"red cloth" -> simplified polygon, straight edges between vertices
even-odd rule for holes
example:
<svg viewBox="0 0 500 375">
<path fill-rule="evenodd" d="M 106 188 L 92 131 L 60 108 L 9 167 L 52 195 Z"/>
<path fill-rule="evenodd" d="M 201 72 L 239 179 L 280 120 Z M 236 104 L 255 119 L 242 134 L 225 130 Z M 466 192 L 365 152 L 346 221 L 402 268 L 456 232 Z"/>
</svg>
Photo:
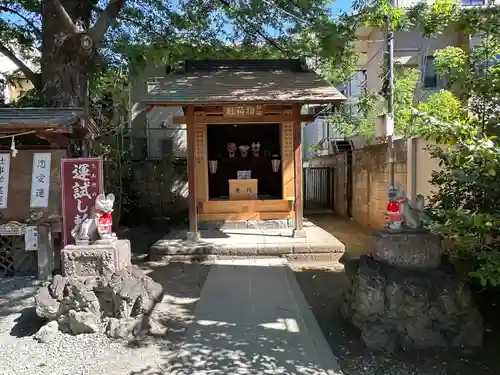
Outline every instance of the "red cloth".
<svg viewBox="0 0 500 375">
<path fill-rule="evenodd" d="M 110 212 L 106 212 L 98 210 L 96 210 L 96 213 L 100 215 L 99 220 L 99 225 L 103 227 L 103 229 L 108 230 L 106 231 L 111 231 L 112 223 L 112 215 Z"/>
<path fill-rule="evenodd" d="M 399 206 L 398 202 L 394 201 L 389 201 L 389 202 L 387 206 L 387 211 L 391 213 L 394 213 L 399 212 L 400 209 Z"/>
</svg>

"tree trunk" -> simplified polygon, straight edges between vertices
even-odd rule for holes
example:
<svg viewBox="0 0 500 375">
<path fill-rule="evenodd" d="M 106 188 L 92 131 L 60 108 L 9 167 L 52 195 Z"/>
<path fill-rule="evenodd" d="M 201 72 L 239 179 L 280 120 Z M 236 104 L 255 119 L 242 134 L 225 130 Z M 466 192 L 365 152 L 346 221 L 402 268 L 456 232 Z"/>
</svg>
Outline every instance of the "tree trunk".
<svg viewBox="0 0 500 375">
<path fill-rule="evenodd" d="M 42 18 L 42 56 L 41 67 L 42 89 L 41 93 L 43 102 L 48 106 L 67 107 L 84 107 L 86 101 L 88 82 L 96 64 L 97 52 L 95 44 L 87 32 L 91 19 L 91 10 L 96 0 L 60 0 L 61 4 L 74 22 L 81 31 L 77 33 L 68 30 L 67 24 L 61 20 L 61 15 L 57 13 L 53 2 L 48 0 L 43 3 Z"/>
</svg>

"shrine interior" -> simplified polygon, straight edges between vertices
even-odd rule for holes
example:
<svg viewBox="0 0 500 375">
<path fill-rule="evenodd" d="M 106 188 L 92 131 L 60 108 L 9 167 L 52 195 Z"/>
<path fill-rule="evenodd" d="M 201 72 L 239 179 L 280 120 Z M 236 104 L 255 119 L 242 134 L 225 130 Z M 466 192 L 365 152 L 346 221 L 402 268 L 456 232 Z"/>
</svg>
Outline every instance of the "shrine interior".
<svg viewBox="0 0 500 375">
<path fill-rule="evenodd" d="M 222 125 L 208 124 L 207 129 L 207 144 L 208 160 L 217 160 L 216 174 L 209 171 L 209 200 L 224 200 L 229 199 L 229 179 L 237 179 L 238 171 L 251 170 L 251 179 L 258 179 L 258 199 L 282 199 L 282 188 L 281 165 L 277 171 L 273 171 L 271 159 L 280 155 L 280 124 L 254 124 Z M 250 147 L 246 157 L 238 147 L 245 145 L 251 147 L 256 142 L 260 143 L 260 151 L 258 156 L 254 155 Z M 237 148 L 234 157 L 230 156 L 227 145 L 231 143 L 235 143 Z"/>
</svg>

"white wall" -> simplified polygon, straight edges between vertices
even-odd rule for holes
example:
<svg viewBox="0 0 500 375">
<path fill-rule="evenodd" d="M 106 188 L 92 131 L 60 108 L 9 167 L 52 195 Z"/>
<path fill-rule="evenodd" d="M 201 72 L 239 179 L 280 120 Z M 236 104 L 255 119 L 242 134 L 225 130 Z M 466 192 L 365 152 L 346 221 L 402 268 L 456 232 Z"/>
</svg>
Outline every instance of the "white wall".
<svg viewBox="0 0 500 375">
<path fill-rule="evenodd" d="M 186 125 L 173 125 L 173 116 L 183 116 L 182 108 L 178 107 L 155 107 L 147 113 L 147 139 L 148 157 L 154 159 L 160 159 L 163 157 L 162 146 L 162 140 L 167 139 L 173 139 L 173 156 L 178 157 L 187 157 L 187 138 Z"/>
<path fill-rule="evenodd" d="M 17 65 L 14 64 L 11 60 L 1 53 L 0 54 L 0 80 L 4 79 L 18 69 Z M 5 87 L 1 87 L 0 83 L 0 90 L 2 90 L 5 101 L 5 103 L 9 103 L 11 98 L 10 99 L 10 94 L 6 84 Z M 39 70 L 39 66 L 32 61 L 23 61 L 30 69 L 36 72 Z M 33 49 L 33 55 L 38 56 L 40 55 L 37 49 Z M 20 58 L 21 57 L 17 49 L 13 48 L 14 53 Z"/>
<path fill-rule="evenodd" d="M 463 35 L 451 29 L 446 31 L 440 36 L 433 38 L 424 38 L 421 31 L 417 27 L 405 32 L 396 32 L 394 36 L 394 57 L 396 65 L 414 66 L 421 70 L 425 63 L 426 56 L 431 56 L 438 50 L 442 49 L 448 46 L 460 46 Z M 381 76 L 381 69 L 385 58 L 385 36 L 383 30 L 377 29 L 373 29 L 369 35 L 362 41 L 358 42 L 358 48 L 364 52 L 362 62 L 358 63 L 358 69 L 366 69 L 367 73 L 366 82 L 367 89 L 377 92 L 381 90 L 383 85 L 383 81 Z M 424 99 L 428 95 L 446 87 L 444 80 L 438 80 L 438 86 L 435 88 L 424 88 L 422 84 L 422 80 L 419 80 L 415 94 L 415 99 Z"/>
<path fill-rule="evenodd" d="M 135 78 L 131 90 L 131 115 L 132 119 L 130 133 L 134 140 L 133 147 L 139 148 L 139 140 L 146 139 L 147 157 L 153 159 L 158 159 L 162 158 L 162 139 L 173 139 L 173 146 L 174 156 L 179 157 L 187 157 L 187 137 L 185 125 L 173 125 L 172 120 L 173 116 L 182 116 L 184 111 L 179 107 L 154 107 L 148 112 L 144 104 L 140 102 L 147 92 L 147 82 L 157 77 L 164 77 L 166 73 L 165 67 L 149 67 Z"/>
</svg>

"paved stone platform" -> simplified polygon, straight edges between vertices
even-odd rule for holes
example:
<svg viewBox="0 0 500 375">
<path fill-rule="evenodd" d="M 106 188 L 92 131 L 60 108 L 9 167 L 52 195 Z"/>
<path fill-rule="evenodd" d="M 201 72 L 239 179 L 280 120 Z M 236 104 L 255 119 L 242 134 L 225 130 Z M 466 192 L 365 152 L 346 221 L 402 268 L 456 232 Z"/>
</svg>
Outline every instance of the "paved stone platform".
<svg viewBox="0 0 500 375">
<path fill-rule="evenodd" d="M 249 259 L 234 261 L 216 261 L 211 267 L 194 313 L 195 319 L 188 329 L 182 344 L 178 351 L 168 359 L 167 373 L 174 375 L 243 374 L 259 375 L 263 374 L 306 375 L 342 375 L 341 370 L 324 337 L 299 287 L 291 270 L 283 259 L 269 258 L 267 259 Z"/>
<path fill-rule="evenodd" d="M 236 229 L 226 228 L 200 231 L 201 240 L 196 242 L 186 240 L 187 230 L 174 230 L 165 237 L 154 244 L 150 250 L 150 261 L 160 261 L 175 256 L 246 256 L 250 257 L 261 256 L 284 256 L 308 254 L 333 254 L 337 259 L 345 252 L 344 244 L 326 231 L 310 222 L 305 222 L 304 227 L 306 234 L 306 238 L 293 238 L 293 229 L 288 228 L 276 229 Z"/>
</svg>

